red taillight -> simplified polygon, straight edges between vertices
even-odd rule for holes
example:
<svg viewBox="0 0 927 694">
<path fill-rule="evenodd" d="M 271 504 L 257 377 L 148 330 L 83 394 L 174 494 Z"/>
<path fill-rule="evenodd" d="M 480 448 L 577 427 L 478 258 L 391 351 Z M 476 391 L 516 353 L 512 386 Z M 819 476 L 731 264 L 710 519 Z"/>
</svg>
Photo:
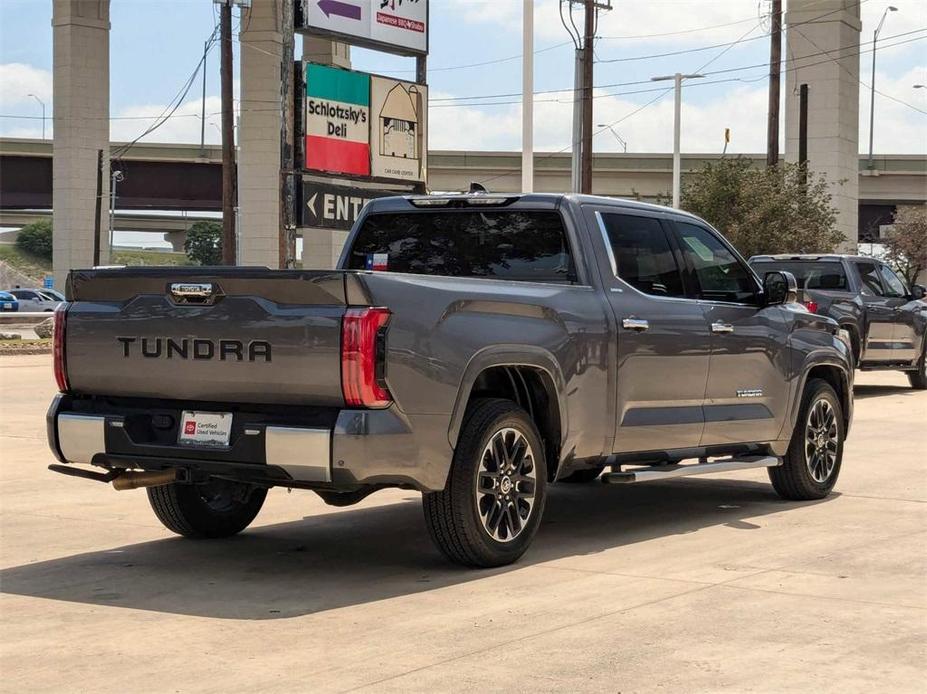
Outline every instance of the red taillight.
<svg viewBox="0 0 927 694">
<path fill-rule="evenodd" d="M 807 300 L 802 302 L 809 312 L 813 313 L 817 313 L 819 307 L 818 303 L 812 300 Z"/>
<path fill-rule="evenodd" d="M 60 303 L 54 311 L 53 344 L 53 352 L 54 374 L 58 387 L 61 392 L 66 392 L 70 389 L 67 376 L 65 348 L 66 317 L 69 304 L 65 303 Z"/>
<path fill-rule="evenodd" d="M 383 377 L 382 369 L 385 356 L 384 328 L 390 317 L 390 311 L 385 308 L 347 309 L 342 321 L 341 357 L 342 363 L 342 388 L 346 405 L 374 408 L 386 407 L 392 402 L 392 398 L 385 386 L 381 385 Z"/>
</svg>

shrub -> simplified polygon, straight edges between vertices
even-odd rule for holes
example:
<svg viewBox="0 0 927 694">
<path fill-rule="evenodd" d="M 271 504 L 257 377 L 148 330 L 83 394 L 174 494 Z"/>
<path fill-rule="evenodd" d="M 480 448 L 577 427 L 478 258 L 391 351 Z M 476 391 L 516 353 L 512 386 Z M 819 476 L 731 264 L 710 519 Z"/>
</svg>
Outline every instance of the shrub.
<svg viewBox="0 0 927 694">
<path fill-rule="evenodd" d="M 184 246 L 185 253 L 190 260 L 201 265 L 219 265 L 222 261 L 222 235 L 223 229 L 221 223 L 210 221 L 197 221 L 188 229 Z"/>
<path fill-rule="evenodd" d="M 51 262 L 53 253 L 52 232 L 52 223 L 48 220 L 41 220 L 22 227 L 16 239 L 16 247 L 26 252 Z"/>
</svg>

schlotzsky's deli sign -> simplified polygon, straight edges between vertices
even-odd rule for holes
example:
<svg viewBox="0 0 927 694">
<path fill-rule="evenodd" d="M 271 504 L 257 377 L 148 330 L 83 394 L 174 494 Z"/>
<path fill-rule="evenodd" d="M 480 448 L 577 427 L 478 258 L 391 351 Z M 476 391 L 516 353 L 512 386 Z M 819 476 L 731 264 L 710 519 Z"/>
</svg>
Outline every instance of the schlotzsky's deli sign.
<svg viewBox="0 0 927 694">
<path fill-rule="evenodd" d="M 369 125 L 370 75 L 309 63 L 306 68 L 306 78 L 305 161 L 307 169 L 351 174 L 361 176 L 370 176 L 370 129 Z"/>
<path fill-rule="evenodd" d="M 427 86 L 313 63 L 307 63 L 305 69 L 305 169 L 310 170 L 363 177 L 419 182 L 424 180 L 427 112 Z"/>
</svg>

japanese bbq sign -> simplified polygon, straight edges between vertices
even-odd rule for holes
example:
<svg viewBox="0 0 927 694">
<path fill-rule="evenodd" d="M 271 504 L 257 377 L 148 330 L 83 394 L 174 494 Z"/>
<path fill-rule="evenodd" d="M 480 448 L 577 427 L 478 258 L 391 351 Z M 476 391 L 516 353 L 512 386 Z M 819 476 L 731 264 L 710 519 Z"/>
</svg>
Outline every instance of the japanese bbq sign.
<svg viewBox="0 0 927 694">
<path fill-rule="evenodd" d="M 428 0 L 299 0 L 297 15 L 298 30 L 311 33 L 343 38 L 353 43 L 401 54 L 428 54 Z"/>
<path fill-rule="evenodd" d="M 370 127 L 369 123 L 370 85 L 370 75 L 309 63 L 306 67 L 305 132 L 305 163 L 307 169 L 364 176 L 370 176 Z"/>
</svg>

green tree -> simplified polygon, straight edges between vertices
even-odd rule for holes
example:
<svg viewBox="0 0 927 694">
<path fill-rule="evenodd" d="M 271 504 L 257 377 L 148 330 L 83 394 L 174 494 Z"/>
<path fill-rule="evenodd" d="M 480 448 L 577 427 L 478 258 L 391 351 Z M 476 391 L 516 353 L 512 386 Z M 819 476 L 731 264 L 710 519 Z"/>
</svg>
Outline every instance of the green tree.
<svg viewBox="0 0 927 694">
<path fill-rule="evenodd" d="M 919 274 L 927 269 L 927 205 L 899 205 L 894 218 L 893 229 L 885 240 L 886 260 L 900 274 L 904 277 L 909 287 L 915 283 Z"/>
<path fill-rule="evenodd" d="M 16 239 L 16 245 L 19 249 L 45 260 L 51 261 L 53 253 L 52 236 L 52 223 L 48 220 L 41 220 L 24 226 L 19 232 Z"/>
<path fill-rule="evenodd" d="M 773 167 L 754 168 L 751 161 L 743 158 L 727 158 L 708 163 L 690 177 L 682 192 L 681 207 L 703 218 L 721 231 L 743 256 L 777 253 L 816 253 L 833 252 L 843 238 L 836 226 L 836 213 L 826 181 L 823 176 L 808 172 L 806 182 L 802 165 L 790 163 L 781 163 Z"/>
<path fill-rule="evenodd" d="M 184 246 L 185 253 L 190 260 L 201 265 L 220 265 L 222 260 L 222 235 L 223 229 L 221 223 L 210 221 L 197 221 L 187 231 Z"/>
</svg>

